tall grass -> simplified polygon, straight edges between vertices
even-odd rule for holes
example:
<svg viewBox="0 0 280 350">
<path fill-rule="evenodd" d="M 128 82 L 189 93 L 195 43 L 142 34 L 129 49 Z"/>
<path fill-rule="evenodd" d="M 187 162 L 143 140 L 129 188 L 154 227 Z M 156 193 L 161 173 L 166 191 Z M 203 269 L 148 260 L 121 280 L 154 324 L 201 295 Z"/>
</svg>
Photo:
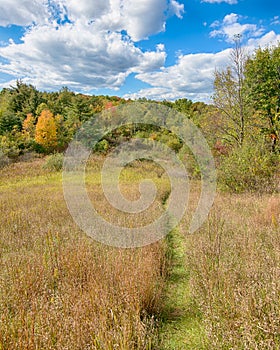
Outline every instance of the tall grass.
<svg viewBox="0 0 280 350">
<path fill-rule="evenodd" d="M 0 171 L 1 186 L 0 205 L 1 218 L 0 237 L 0 350 L 23 349 L 84 349 L 152 349 L 157 338 L 156 316 L 160 311 L 166 271 L 165 248 L 164 241 L 139 249 L 119 249 L 105 246 L 90 239 L 76 227 L 66 207 L 61 188 L 61 173 L 51 174 L 42 168 L 42 159 L 30 163 L 15 164 Z M 98 198 L 100 212 L 107 212 L 108 204 L 100 193 L 100 186 L 91 186 L 90 195 Z M 122 184 L 123 191 L 131 194 L 131 187 L 128 182 Z M 98 167 L 92 167 L 92 178 L 97 178 Z M 155 211 L 160 206 L 161 200 L 160 196 L 156 199 Z M 132 175 L 126 175 L 127 179 L 136 175 L 129 169 Z M 164 187 L 160 192 L 164 194 Z"/>
<path fill-rule="evenodd" d="M 12 164 L 0 170 L 0 210 L 1 216 L 0 239 L 0 349 L 69 349 L 122 350 L 166 348 L 169 341 L 158 335 L 158 321 L 162 316 L 166 299 L 166 279 L 174 278 L 169 283 L 174 291 L 174 304 L 169 309 L 183 320 L 182 324 L 190 328 L 185 332 L 181 327 L 178 338 L 172 339 L 176 349 L 280 349 L 280 201 L 279 194 L 218 194 L 212 211 L 207 222 L 197 233 L 185 236 L 185 241 L 179 242 L 180 263 L 178 276 L 185 276 L 180 290 L 176 291 L 176 276 L 168 274 L 178 246 L 170 247 L 167 239 L 140 249 L 119 249 L 105 246 L 92 240 L 77 228 L 67 210 L 61 187 L 61 173 L 44 169 L 42 158 L 31 162 Z M 166 199 L 170 190 L 170 185 L 160 168 L 148 162 L 136 162 L 122 173 L 120 190 L 130 201 L 139 198 L 138 182 L 147 176 L 152 177 L 158 188 L 158 195 L 148 214 L 140 213 L 130 217 L 111 209 L 103 193 L 99 175 L 102 159 L 96 158 L 89 165 L 86 178 L 89 197 L 95 201 L 98 212 L 108 220 L 130 226 L 132 220 L 140 226 L 153 220 L 162 213 L 162 204 Z M 199 188 L 193 181 L 189 209 L 195 210 L 199 194 Z M 184 232 L 189 216 L 181 222 L 180 229 Z M 165 334 L 169 334 L 178 326 L 173 321 L 170 330 L 166 329 Z M 186 272 L 182 262 L 184 248 L 186 252 Z M 172 319 L 172 314 L 164 316 Z M 186 293 L 181 289 L 187 287 Z"/>
<path fill-rule="evenodd" d="M 193 298 L 202 312 L 204 325 L 207 333 L 207 348 L 212 349 L 280 349 L 280 201 L 279 195 L 264 196 L 250 195 L 225 195 L 218 195 L 215 207 L 207 223 L 198 234 L 187 237 L 188 251 L 188 265 L 191 276 L 191 289 Z"/>
</svg>

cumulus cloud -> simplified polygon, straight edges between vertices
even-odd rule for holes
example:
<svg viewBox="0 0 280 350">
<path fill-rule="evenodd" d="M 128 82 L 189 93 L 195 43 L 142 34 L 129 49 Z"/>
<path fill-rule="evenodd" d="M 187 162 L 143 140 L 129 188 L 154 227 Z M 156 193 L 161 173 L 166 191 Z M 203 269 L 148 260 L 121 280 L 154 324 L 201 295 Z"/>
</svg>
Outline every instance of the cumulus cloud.
<svg viewBox="0 0 280 350">
<path fill-rule="evenodd" d="M 167 99 L 187 98 L 197 101 L 209 102 L 213 87 L 214 70 L 228 65 L 230 49 L 215 53 L 204 53 L 185 55 L 180 55 L 175 65 L 165 68 L 166 54 L 164 45 L 160 43 L 151 50 L 143 50 L 137 47 L 137 42 L 157 33 L 165 30 L 167 18 L 171 16 L 183 17 L 184 5 L 175 0 L 101 0 L 0 0 L 0 26 L 15 24 L 28 27 L 19 44 L 11 41 L 1 44 L 0 50 L 0 71 L 10 75 L 11 79 L 8 85 L 18 78 L 41 89 L 51 90 L 67 86 L 76 91 L 91 91 L 95 89 L 106 88 L 117 89 L 123 85 L 129 74 L 134 73 L 139 80 L 149 85 L 148 89 L 143 89 L 133 94 L 126 95 L 127 99 L 145 97 L 158 100 Z M 252 52 L 256 47 L 275 44 L 280 41 L 280 36 L 273 31 L 264 34 L 264 28 L 251 23 L 243 23 L 245 19 L 234 13 L 225 16 L 222 21 L 212 23 L 210 36 L 224 39 L 229 43 L 236 34 L 242 34 L 244 44 L 247 45 L 248 52 Z M 218 3 L 222 0 L 204 0 L 204 2 Z M 233 4 L 237 0 L 223 0 L 229 4 Z M 1 81 L 0 86 L 5 87 Z"/>
<path fill-rule="evenodd" d="M 143 98 L 145 98 L 153 100 L 166 100 L 173 101 L 180 98 L 187 98 L 194 101 L 199 101 L 207 103 L 211 103 L 209 92 L 203 93 L 204 92 L 198 93 L 191 92 L 186 94 L 186 93 L 178 91 L 174 91 L 163 87 L 156 87 L 154 88 L 150 88 L 142 89 L 134 93 L 132 93 L 124 95 L 124 98 L 129 99 L 135 100 Z"/>
<path fill-rule="evenodd" d="M 143 52 L 129 40 L 124 40 L 120 33 L 95 32 L 90 24 L 76 22 L 75 27 L 71 24 L 64 25 L 58 29 L 54 26 L 51 28 L 42 26 L 34 28 L 24 36 L 22 45 L 13 43 L 0 49 L 0 55 L 10 62 L 6 65 L 2 65 L 1 70 L 9 74 L 24 78 L 42 88 L 66 85 L 73 88 L 86 89 L 95 88 L 117 88 L 123 84 L 126 77 L 132 72 L 145 72 L 157 69 L 165 64 L 165 52 L 159 48 L 152 52 Z"/>
<path fill-rule="evenodd" d="M 233 4 L 237 4 L 238 2 L 238 0 L 202 0 L 202 2 L 214 4 L 212 3 L 220 3 L 224 2 L 231 5 Z"/>
<path fill-rule="evenodd" d="M 177 1 L 173 0 L 171 0 L 169 4 L 169 14 L 171 15 L 175 15 L 181 19 L 184 12 L 184 6 L 183 4 L 179 4 Z"/>
<path fill-rule="evenodd" d="M 129 95 L 131 98 L 140 97 L 154 98 L 159 100 L 166 99 L 175 99 L 185 97 L 196 100 L 209 100 L 213 85 L 213 78 L 215 69 L 226 66 L 228 63 L 230 49 L 229 49 L 216 53 L 207 53 L 183 55 L 180 56 L 176 65 L 170 67 L 164 68 L 157 72 L 137 74 L 136 78 L 152 86 L 150 88 L 140 90 L 138 93 Z"/>
<path fill-rule="evenodd" d="M 45 0 L 1 0 L 0 5 L 0 26 L 7 26 L 13 24 L 13 25 L 26 26 L 36 22 L 37 23 L 43 23 L 49 18 L 48 8 L 45 4 Z"/>
<path fill-rule="evenodd" d="M 50 89 L 57 88 L 66 85 L 76 90 L 91 90 L 95 88 L 107 88 L 116 89 L 123 85 L 127 76 L 131 73 L 143 73 L 158 69 L 164 65 L 166 57 L 164 46 L 160 43 L 153 51 L 144 51 L 136 47 L 135 42 L 164 30 L 167 17 L 173 15 L 181 17 L 184 7 L 175 0 L 144 0 L 137 2 L 130 0 L 105 0 L 101 2 L 97 0 L 47 0 L 2 0 L 0 7 L 12 3 L 13 9 L 13 15 L 7 16 L 5 24 L 31 25 L 21 39 L 21 43 L 16 44 L 12 41 L 0 48 L 0 56 L 5 63 L 0 64 L 0 71 L 33 84 L 39 88 Z"/>
<path fill-rule="evenodd" d="M 226 41 L 231 42 L 234 38 L 235 35 L 239 34 L 243 36 L 250 37 L 257 37 L 261 36 L 264 32 L 264 27 L 259 27 L 255 24 L 247 24 L 249 23 L 242 24 L 238 22 L 243 19 L 241 16 L 234 13 L 232 13 L 225 16 L 222 22 L 216 21 L 211 24 L 211 28 L 217 28 L 210 32 L 210 37 L 220 37 L 225 38 Z"/>
<path fill-rule="evenodd" d="M 166 9 L 166 5 L 164 1 L 160 0 L 145 0 L 141 1 L 125 1 L 124 4 L 122 14 L 123 12 L 123 27 L 135 42 L 142 39 L 146 39 L 153 33 L 155 34 L 165 30 L 165 17 L 164 13 Z"/>
<path fill-rule="evenodd" d="M 87 18 L 94 19 L 98 18 L 102 15 L 109 12 L 110 10 L 110 0 L 90 0 L 92 1 L 84 0 L 78 0 L 80 1 L 74 0 L 66 0 L 60 3 L 62 4 L 66 7 L 69 13 L 70 19 L 71 17 L 74 21 L 76 18 L 86 17 Z"/>
<path fill-rule="evenodd" d="M 131 98 L 136 99 L 144 97 L 151 99 L 160 100 L 166 99 L 173 100 L 180 98 L 187 98 L 196 101 L 210 102 L 213 91 L 213 87 L 214 73 L 215 69 L 222 69 L 230 64 L 230 55 L 231 49 L 227 49 L 216 53 L 205 53 L 182 55 L 178 58 L 178 62 L 174 66 L 163 68 L 157 72 L 138 74 L 136 77 L 140 80 L 152 86 L 131 94 L 127 94 L 125 98 Z M 250 38 L 244 46 L 245 51 L 252 54 L 256 48 L 277 45 L 280 41 L 280 34 L 277 34 L 273 31 L 271 31 L 258 38 Z"/>
<path fill-rule="evenodd" d="M 259 38 L 251 38 L 249 39 L 246 47 L 247 47 L 247 51 L 250 52 L 254 51 L 256 48 L 260 47 L 264 48 L 267 47 L 276 46 L 280 41 L 280 34 L 276 34 L 274 31 L 270 31 Z"/>
</svg>

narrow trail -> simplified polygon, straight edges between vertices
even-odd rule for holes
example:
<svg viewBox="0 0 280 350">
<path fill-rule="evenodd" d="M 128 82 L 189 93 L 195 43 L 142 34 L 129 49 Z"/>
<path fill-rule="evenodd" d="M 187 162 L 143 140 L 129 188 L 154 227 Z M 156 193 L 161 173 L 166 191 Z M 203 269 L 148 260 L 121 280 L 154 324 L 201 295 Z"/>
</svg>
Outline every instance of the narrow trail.
<svg viewBox="0 0 280 350">
<path fill-rule="evenodd" d="M 199 311 L 192 299 L 190 295 L 189 277 L 189 273 L 186 261 L 186 239 L 183 234 L 177 229 L 168 235 L 168 241 L 171 257 L 171 272 L 168 280 L 164 310 L 162 316 L 162 325 L 160 333 L 160 345 L 159 350 L 192 350 L 197 349 L 201 350 L 206 349 L 203 340 L 205 336 Z"/>
</svg>

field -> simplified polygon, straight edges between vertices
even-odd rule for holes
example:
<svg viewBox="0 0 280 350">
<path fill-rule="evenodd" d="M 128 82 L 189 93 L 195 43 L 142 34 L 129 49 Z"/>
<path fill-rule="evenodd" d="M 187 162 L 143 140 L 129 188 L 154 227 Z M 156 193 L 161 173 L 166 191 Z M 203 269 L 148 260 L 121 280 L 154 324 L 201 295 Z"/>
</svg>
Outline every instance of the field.
<svg viewBox="0 0 280 350">
<path fill-rule="evenodd" d="M 102 349 L 106 350 L 115 349 L 129 350 L 138 349 L 280 349 L 280 203 L 279 194 L 265 195 L 252 194 L 236 195 L 218 193 L 208 220 L 198 233 L 187 235 L 187 229 L 191 214 L 187 214 L 179 226 L 164 240 L 142 248 L 122 249 L 105 246 L 86 236 L 76 225 L 70 215 L 63 197 L 61 172 L 54 172 L 43 168 L 44 158 L 12 164 L 0 170 L 0 210 L 1 214 L 0 245 L 0 350 L 25 349 Z M 127 199 L 136 199 L 139 195 L 137 182 L 148 175 L 155 181 L 159 192 L 147 215 L 132 216 L 140 224 L 148 222 L 161 213 L 170 190 L 168 179 L 160 173 L 160 169 L 153 164 L 140 162 L 124 170 L 121 188 Z M 131 218 L 110 212 L 99 182 L 99 172 L 102 158 L 97 158 L 92 161 L 88 171 L 88 186 L 89 196 L 98 202 L 98 211 L 106 218 L 112 217 L 129 226 Z M 195 208 L 199 192 L 199 185 L 193 182 L 190 203 L 191 211 Z"/>
</svg>

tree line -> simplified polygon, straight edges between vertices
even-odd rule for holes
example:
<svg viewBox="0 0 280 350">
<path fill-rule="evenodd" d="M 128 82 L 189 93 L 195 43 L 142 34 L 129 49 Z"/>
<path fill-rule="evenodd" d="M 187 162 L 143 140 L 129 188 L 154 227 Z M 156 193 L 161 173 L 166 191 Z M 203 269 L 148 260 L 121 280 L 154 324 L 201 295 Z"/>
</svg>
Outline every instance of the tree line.
<svg viewBox="0 0 280 350">
<path fill-rule="evenodd" d="M 234 166 L 237 170 L 233 173 L 247 174 L 251 173 L 251 181 L 259 171 L 261 175 L 274 173 L 279 161 L 280 113 L 280 45 L 257 49 L 254 53 L 249 55 L 242 46 L 240 36 L 236 36 L 229 63 L 225 69 L 216 71 L 213 78 L 214 92 L 211 105 L 201 102 L 194 102 L 185 98 L 174 101 L 148 101 L 165 105 L 183 114 L 201 128 L 216 158 L 218 168 L 223 170 L 222 176 L 227 172 L 228 187 L 236 187 L 238 182 L 245 182 L 243 187 L 247 187 L 248 179 L 243 180 L 232 178 L 231 172 Z M 31 85 L 26 84 L 19 80 L 16 85 L 9 88 L 4 88 L 0 93 L 0 149 L 3 156 L 12 159 L 16 159 L 25 153 L 30 151 L 45 154 L 64 151 L 82 124 L 96 115 L 119 105 L 134 102 L 116 96 L 92 95 L 91 96 L 72 92 L 66 86 L 57 92 L 41 92 Z M 162 141 L 179 153 L 185 151 L 182 142 L 172 133 L 147 126 L 141 129 L 123 129 L 105 136 L 96 147 L 95 151 L 106 152 L 117 143 L 117 138 L 123 139 L 135 136 L 139 136 Z M 149 100 L 144 98 L 137 101 L 146 102 Z"/>
</svg>

